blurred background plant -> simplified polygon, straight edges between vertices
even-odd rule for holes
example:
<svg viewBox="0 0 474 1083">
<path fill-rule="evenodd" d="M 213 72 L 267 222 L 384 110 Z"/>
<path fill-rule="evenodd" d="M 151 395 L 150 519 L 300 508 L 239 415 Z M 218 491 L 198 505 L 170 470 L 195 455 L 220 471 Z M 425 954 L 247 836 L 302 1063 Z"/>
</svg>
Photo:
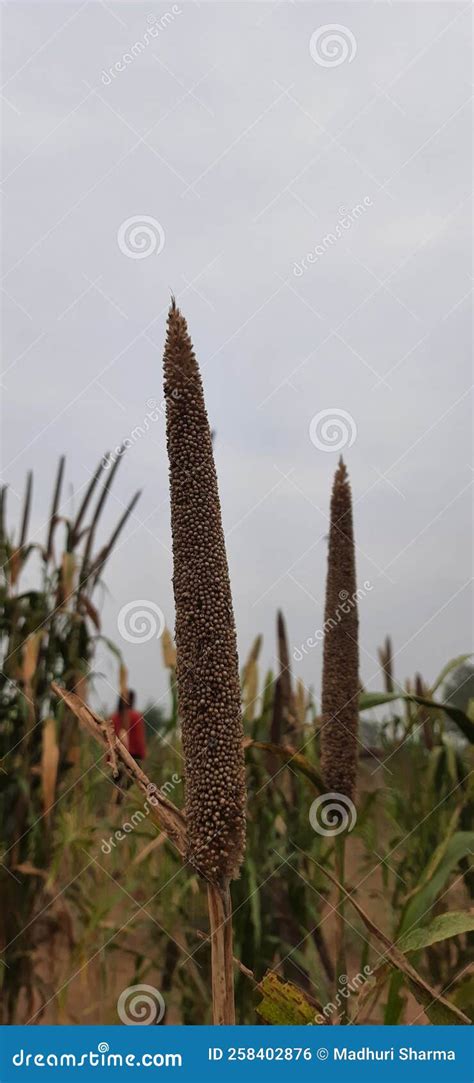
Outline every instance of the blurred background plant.
<svg viewBox="0 0 474 1083">
<path fill-rule="evenodd" d="M 106 562 L 139 495 L 134 496 L 107 544 L 96 552 L 96 529 L 116 468 L 97 467 L 74 521 L 60 516 L 64 461 L 60 460 L 44 546 L 27 541 L 33 482 L 29 476 L 20 526 L 15 537 L 6 524 L 5 491 L 2 496 L 0 747 L 2 997 L 3 1022 L 117 1022 L 116 1000 L 124 988 L 147 981 L 166 998 L 168 1024 L 210 1022 L 208 925 L 195 873 L 182 865 L 143 805 L 142 795 L 132 787 L 117 804 L 106 760 L 49 691 L 54 679 L 86 700 L 93 680 L 96 648 L 102 637 L 95 595 Z M 474 848 L 472 764 L 473 721 L 472 666 L 467 655 L 452 661 L 432 683 L 418 676 L 401 686 L 395 677 L 392 645 L 387 639 L 380 652 L 382 692 L 361 691 L 357 818 L 347 842 L 346 885 L 365 917 L 347 903 L 347 981 L 368 967 L 371 975 L 345 1008 L 353 1022 L 392 1023 L 433 1021 L 433 1009 L 423 989 L 389 959 L 380 935 L 401 946 L 421 977 L 462 1011 L 472 1012 L 472 873 L 468 862 Z M 247 852 L 240 878 L 233 886 L 237 1018 L 240 1023 L 311 1020 L 326 1004 L 325 1022 L 339 1020 L 334 946 L 336 925 L 335 836 L 321 834 L 310 824 L 310 806 L 325 791 L 320 776 L 320 713 L 311 691 L 292 677 L 285 616 L 276 615 L 276 672 L 261 672 L 261 637 L 257 635 L 241 673 L 249 802 Z M 147 774 L 178 805 L 184 804 L 174 641 L 166 629 L 160 644 L 171 687 L 167 705 L 149 704 L 144 713 L 148 734 Z M 118 661 L 117 691 L 127 680 L 118 649 L 107 640 Z"/>
<path fill-rule="evenodd" d="M 60 514 L 66 459 L 60 458 L 43 544 L 28 540 L 33 497 L 33 474 L 28 474 L 20 524 L 16 534 L 7 523 L 7 487 L 2 488 L 0 499 L 0 813 L 2 830 L 0 939 L 3 953 L 2 982 L 2 1019 L 8 1023 L 14 1019 L 21 991 L 29 1011 L 37 998 L 47 999 L 49 988 L 35 968 L 35 952 L 57 932 L 72 941 L 71 921 L 64 894 L 52 903 L 55 857 L 56 797 L 71 788 L 70 816 L 74 816 L 77 789 L 75 785 L 81 754 L 75 718 L 52 703 L 51 681 L 57 679 L 87 701 L 88 687 L 93 677 L 94 653 L 101 635 L 99 614 L 93 599 L 104 568 L 140 494 L 134 496 L 104 547 L 95 550 L 96 531 L 121 455 L 110 466 L 106 455 L 92 475 L 74 519 L 66 519 Z"/>
</svg>

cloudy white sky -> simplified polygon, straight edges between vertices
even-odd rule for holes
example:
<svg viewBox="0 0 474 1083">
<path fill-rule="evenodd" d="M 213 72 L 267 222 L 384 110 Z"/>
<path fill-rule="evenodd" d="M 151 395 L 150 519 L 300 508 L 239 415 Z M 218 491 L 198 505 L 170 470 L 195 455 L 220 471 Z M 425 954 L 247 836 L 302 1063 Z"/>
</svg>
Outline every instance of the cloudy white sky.
<svg viewBox="0 0 474 1083">
<path fill-rule="evenodd" d="M 170 288 L 186 315 L 203 373 L 219 477 L 241 657 L 258 631 L 263 633 L 265 665 L 273 664 L 275 613 L 282 607 L 293 649 L 322 626 L 328 506 L 338 451 L 310 439 L 311 420 L 323 410 L 343 419 L 334 443 L 343 443 L 354 494 L 358 580 L 372 585 L 361 605 L 361 669 L 368 689 L 380 688 L 376 648 L 388 631 L 393 635 L 399 679 L 420 670 L 429 681 L 448 658 L 469 649 L 471 552 L 471 249 L 470 232 L 472 88 L 469 4 L 453 2 L 181 3 L 3 3 L 2 168 L 4 199 L 2 472 L 11 486 L 10 517 L 17 517 L 27 469 L 35 468 L 33 531 L 42 539 L 58 454 L 67 453 L 67 515 L 100 457 L 144 422 L 149 399 L 162 400 L 161 361 Z M 120 640 L 117 624 L 120 608 L 142 598 L 160 607 L 173 627 L 172 569 L 163 417 L 129 449 L 116 478 L 99 540 L 105 540 L 136 487 L 144 493 L 107 569 L 107 592 L 101 602 L 104 633 Z M 167 688 L 159 641 L 121 643 L 139 699 L 159 699 Z M 294 669 L 310 686 L 320 687 L 321 649 L 316 647 Z M 125 222 L 146 217 L 154 237 L 134 254 Z M 117 681 L 116 665 L 105 659 L 97 694 L 112 703 Z"/>
</svg>

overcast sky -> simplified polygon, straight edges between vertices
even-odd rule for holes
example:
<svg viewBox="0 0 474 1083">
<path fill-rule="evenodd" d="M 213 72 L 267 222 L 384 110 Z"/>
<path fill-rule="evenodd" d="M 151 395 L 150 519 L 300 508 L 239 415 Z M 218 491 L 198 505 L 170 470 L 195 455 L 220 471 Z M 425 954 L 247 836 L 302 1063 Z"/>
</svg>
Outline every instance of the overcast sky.
<svg viewBox="0 0 474 1083">
<path fill-rule="evenodd" d="M 342 447 L 353 487 L 359 584 L 370 583 L 360 607 L 362 679 L 371 691 L 381 686 L 376 649 L 388 631 L 393 635 L 399 680 L 420 670 L 429 682 L 448 658 L 470 649 L 471 505 L 471 98 L 470 3 L 327 3 L 41 3 L 3 5 L 4 251 L 3 276 L 3 477 L 11 484 L 10 517 L 16 519 L 26 471 L 35 468 L 34 530 L 42 540 L 57 458 L 67 454 L 68 515 L 103 452 L 131 438 L 110 498 L 99 541 L 105 540 L 136 487 L 143 495 L 106 571 L 107 594 L 101 600 L 104 633 L 120 642 L 141 703 L 164 696 L 167 686 L 158 639 L 124 641 L 118 629 L 120 611 L 142 599 L 160 609 L 173 628 L 172 571 L 164 423 L 161 413 L 143 437 L 130 436 L 162 395 L 162 353 L 170 288 L 175 292 L 188 323 L 202 371 L 215 446 L 241 659 L 258 631 L 264 633 L 264 664 L 274 664 L 275 616 L 279 606 L 287 617 L 291 647 L 296 653 L 323 623 L 327 520 L 332 479 Z M 294 672 L 320 691 L 321 646 L 294 662 Z M 117 685 L 116 664 L 102 658 L 105 677 L 97 685 L 98 696 L 112 703 Z M 131 219 L 144 223 L 147 233 L 134 234 Z"/>
</svg>

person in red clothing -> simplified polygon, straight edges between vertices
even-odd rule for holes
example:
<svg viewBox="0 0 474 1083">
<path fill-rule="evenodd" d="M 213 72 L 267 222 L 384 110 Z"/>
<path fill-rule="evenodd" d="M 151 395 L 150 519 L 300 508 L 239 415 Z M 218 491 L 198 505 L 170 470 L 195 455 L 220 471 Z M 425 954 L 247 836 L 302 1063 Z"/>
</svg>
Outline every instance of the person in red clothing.
<svg viewBox="0 0 474 1083">
<path fill-rule="evenodd" d="M 145 725 L 143 717 L 135 708 L 135 694 L 134 690 L 129 690 L 126 698 L 120 696 L 116 711 L 112 716 L 111 721 L 113 722 L 116 733 L 124 743 L 135 760 L 140 761 L 144 759 L 146 754 L 145 733 Z"/>
</svg>

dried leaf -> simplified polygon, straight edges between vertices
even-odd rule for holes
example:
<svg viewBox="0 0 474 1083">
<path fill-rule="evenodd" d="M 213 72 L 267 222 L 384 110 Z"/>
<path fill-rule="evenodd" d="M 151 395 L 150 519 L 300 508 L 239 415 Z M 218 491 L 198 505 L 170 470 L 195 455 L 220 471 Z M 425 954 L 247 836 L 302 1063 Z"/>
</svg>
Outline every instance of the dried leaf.
<svg viewBox="0 0 474 1083">
<path fill-rule="evenodd" d="M 23 555 L 21 549 L 15 549 L 11 555 L 8 564 L 8 568 L 11 586 L 16 584 L 23 562 Z"/>
<path fill-rule="evenodd" d="M 262 641 L 262 636 L 258 634 L 253 643 L 246 661 L 243 668 L 242 675 L 242 685 L 245 684 L 248 668 L 252 665 L 252 663 L 257 661 L 260 652 Z"/>
<path fill-rule="evenodd" d="M 36 670 L 40 646 L 43 635 L 42 631 L 32 633 L 26 640 L 23 649 L 21 675 L 25 685 L 29 687 Z"/>
<path fill-rule="evenodd" d="M 171 635 L 167 627 L 165 627 L 161 637 L 163 660 L 165 667 L 175 671 L 176 668 L 176 649 Z"/>
<path fill-rule="evenodd" d="M 307 694 L 305 685 L 301 678 L 298 678 L 296 683 L 295 704 L 295 711 L 299 727 L 303 727 L 306 719 L 307 705 Z"/>
<path fill-rule="evenodd" d="M 76 562 L 74 554 L 69 552 L 64 552 L 62 557 L 61 574 L 63 599 L 65 603 L 70 597 L 74 590 L 74 585 L 76 566 Z"/>
<path fill-rule="evenodd" d="M 243 711 L 245 719 L 250 722 L 254 720 L 256 711 L 256 704 L 258 697 L 258 664 L 253 658 L 246 667 L 245 674 L 245 679 L 243 685 Z"/>
<path fill-rule="evenodd" d="M 80 601 L 84 609 L 98 631 L 102 628 L 98 611 L 91 601 L 86 595 L 81 593 L 79 596 Z"/>
<path fill-rule="evenodd" d="M 14 866 L 14 871 L 19 872 L 24 875 L 36 876 L 41 878 L 45 880 L 48 878 L 48 872 L 35 866 L 29 862 L 24 862 Z"/>
<path fill-rule="evenodd" d="M 54 802 L 55 796 L 59 755 L 59 750 L 56 735 L 56 723 L 54 718 L 48 718 L 43 722 L 42 741 L 42 755 L 41 766 L 43 809 L 47 817 Z"/>
<path fill-rule="evenodd" d="M 166 833 L 160 832 L 157 836 L 150 841 L 144 848 L 137 853 L 132 862 L 133 865 L 139 864 L 149 856 L 154 851 L 165 843 L 167 838 Z"/>
</svg>

